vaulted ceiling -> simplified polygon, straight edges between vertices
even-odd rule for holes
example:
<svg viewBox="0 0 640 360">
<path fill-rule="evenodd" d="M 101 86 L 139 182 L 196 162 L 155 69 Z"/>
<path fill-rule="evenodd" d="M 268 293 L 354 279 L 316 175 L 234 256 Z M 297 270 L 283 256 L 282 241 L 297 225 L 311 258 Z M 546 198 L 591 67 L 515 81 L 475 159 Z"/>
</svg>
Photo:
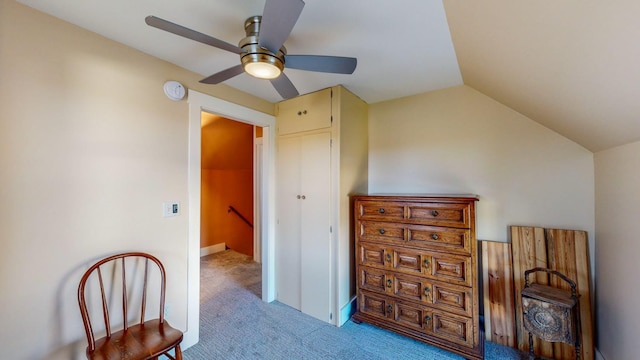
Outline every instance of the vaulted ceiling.
<svg viewBox="0 0 640 360">
<path fill-rule="evenodd" d="M 306 0 L 306 6 L 285 45 L 289 54 L 307 54 L 357 57 L 358 65 L 353 75 L 340 75 L 285 69 L 287 75 L 302 94 L 341 83 L 369 103 L 373 103 L 463 84 L 470 86 L 594 152 L 640 140 L 640 2 L 629 0 L 608 1 L 596 0 L 547 0 L 525 1 L 501 0 L 408 0 L 397 2 L 380 0 L 358 1 L 326 0 Z M 149 0 L 55 0 L 17 0 L 27 5 L 205 76 L 239 64 L 238 55 L 215 48 L 147 26 L 143 18 L 153 15 L 215 37 L 235 45 L 244 37 L 243 21 L 250 16 L 262 14 L 265 0 L 184 0 L 176 2 Z M 269 83 L 242 73 L 224 83 L 272 102 L 282 100 Z"/>
</svg>

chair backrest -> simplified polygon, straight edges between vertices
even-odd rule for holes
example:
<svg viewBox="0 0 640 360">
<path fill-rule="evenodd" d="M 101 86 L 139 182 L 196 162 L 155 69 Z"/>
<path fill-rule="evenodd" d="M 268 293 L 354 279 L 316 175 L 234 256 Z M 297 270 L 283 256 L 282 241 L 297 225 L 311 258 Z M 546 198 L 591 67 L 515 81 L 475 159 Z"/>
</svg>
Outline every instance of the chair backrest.
<svg viewBox="0 0 640 360">
<path fill-rule="evenodd" d="M 140 324 L 144 323 L 147 305 L 147 288 L 153 274 L 159 275 L 159 284 L 153 287 L 159 287 L 158 319 L 160 323 L 164 323 L 164 313 L 166 280 L 164 266 L 156 257 L 142 252 L 129 252 L 110 256 L 97 262 L 86 271 L 81 279 L 78 289 L 78 300 L 88 342 L 88 350 L 93 351 L 95 347 L 95 333 L 92 318 L 99 317 L 94 313 L 100 313 L 99 309 L 92 309 L 91 305 L 95 303 L 101 303 L 101 311 L 104 328 L 107 337 L 111 337 L 113 324 L 120 329 L 126 330 L 129 326 L 130 315 L 139 315 Z M 95 293 L 99 294 L 99 299 L 89 297 Z M 121 308 L 110 306 L 121 303 Z M 140 297 L 133 296 L 136 292 L 140 292 Z M 150 264 L 157 265 L 150 269 Z M 101 326 L 97 331 L 104 331 Z M 92 285 L 97 285 L 98 290 Z M 140 310 L 137 314 L 133 312 Z"/>
</svg>

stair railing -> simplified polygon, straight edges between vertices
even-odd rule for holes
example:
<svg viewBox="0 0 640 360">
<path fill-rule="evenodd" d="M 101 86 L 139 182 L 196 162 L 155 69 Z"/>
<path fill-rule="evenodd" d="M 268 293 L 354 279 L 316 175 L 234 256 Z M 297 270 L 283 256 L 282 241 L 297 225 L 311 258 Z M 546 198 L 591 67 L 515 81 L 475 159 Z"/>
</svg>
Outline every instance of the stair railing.
<svg viewBox="0 0 640 360">
<path fill-rule="evenodd" d="M 245 217 L 232 206 L 230 205 L 229 204 L 228 213 L 232 212 L 245 222 L 249 227 L 253 228 L 253 224 Z"/>
</svg>

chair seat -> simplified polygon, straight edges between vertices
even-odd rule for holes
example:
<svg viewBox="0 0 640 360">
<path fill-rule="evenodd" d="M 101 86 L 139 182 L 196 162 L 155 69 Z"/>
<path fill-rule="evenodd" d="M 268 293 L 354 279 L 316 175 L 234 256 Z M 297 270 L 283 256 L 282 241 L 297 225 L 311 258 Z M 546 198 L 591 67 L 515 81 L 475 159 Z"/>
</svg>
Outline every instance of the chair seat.
<svg viewBox="0 0 640 360">
<path fill-rule="evenodd" d="M 135 359 L 148 359 L 153 358 L 159 355 L 178 344 L 182 341 L 183 336 L 182 332 L 171 327 L 166 320 L 161 324 L 158 319 L 146 321 L 143 325 L 138 324 L 130 327 L 126 330 L 114 333 L 108 338 L 102 338 L 97 340 L 95 350 L 91 352 L 87 349 L 87 358 L 94 360 L 112 360 Z"/>
</svg>

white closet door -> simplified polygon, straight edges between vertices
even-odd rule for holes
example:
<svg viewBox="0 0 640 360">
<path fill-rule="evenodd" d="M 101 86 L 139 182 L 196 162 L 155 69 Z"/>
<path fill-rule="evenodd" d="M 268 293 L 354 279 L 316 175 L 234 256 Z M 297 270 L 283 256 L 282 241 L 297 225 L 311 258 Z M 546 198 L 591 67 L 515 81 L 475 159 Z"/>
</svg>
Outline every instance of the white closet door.
<svg viewBox="0 0 640 360">
<path fill-rule="evenodd" d="M 301 151 L 301 137 L 279 139 L 277 159 L 277 212 L 278 216 L 277 235 L 275 246 L 276 296 L 278 301 L 297 309 L 301 310 L 301 274 L 300 270 L 301 264 L 300 260 L 301 244 L 300 240 L 301 222 L 301 199 L 297 198 L 301 195 L 300 185 L 301 177 L 300 173 Z"/>
<path fill-rule="evenodd" d="M 330 322 L 330 274 L 331 206 L 330 196 L 331 192 L 331 136 L 329 132 L 302 136 L 301 151 L 301 193 L 304 198 L 301 201 L 301 239 L 301 311 L 324 321 Z"/>
</svg>

